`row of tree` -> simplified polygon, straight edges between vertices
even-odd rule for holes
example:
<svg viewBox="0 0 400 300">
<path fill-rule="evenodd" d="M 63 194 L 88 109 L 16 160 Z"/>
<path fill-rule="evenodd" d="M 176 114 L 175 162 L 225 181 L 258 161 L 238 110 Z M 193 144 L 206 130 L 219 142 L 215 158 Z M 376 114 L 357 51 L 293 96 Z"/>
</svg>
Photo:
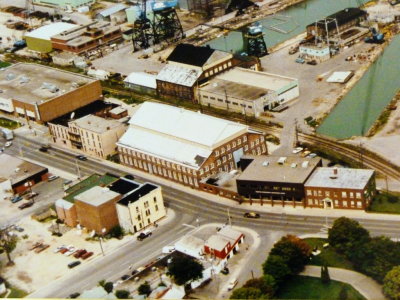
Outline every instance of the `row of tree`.
<svg viewBox="0 0 400 300">
<path fill-rule="evenodd" d="M 353 263 L 355 269 L 360 272 L 371 277 L 380 283 L 383 283 L 383 291 L 385 295 L 391 299 L 400 299 L 400 264 L 400 243 L 395 242 L 384 236 L 375 237 L 371 237 L 369 232 L 356 221 L 343 217 L 336 220 L 329 232 L 328 239 L 330 244 L 337 252 L 342 254 Z"/>
<path fill-rule="evenodd" d="M 288 235 L 281 238 L 273 247 L 267 259 L 262 266 L 264 275 L 264 277 L 248 280 L 242 288 L 234 290 L 230 298 L 233 299 L 256 299 L 261 298 L 268 299 L 272 299 L 280 285 L 290 276 L 295 275 L 304 270 L 304 268 L 309 259 L 311 252 L 310 246 L 305 242 L 296 236 Z"/>
</svg>

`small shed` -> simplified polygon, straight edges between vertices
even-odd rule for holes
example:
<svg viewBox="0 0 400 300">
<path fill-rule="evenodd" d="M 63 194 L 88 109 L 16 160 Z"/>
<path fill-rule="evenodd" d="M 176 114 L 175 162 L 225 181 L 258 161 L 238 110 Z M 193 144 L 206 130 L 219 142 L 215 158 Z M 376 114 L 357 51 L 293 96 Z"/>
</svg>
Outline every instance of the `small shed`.
<svg viewBox="0 0 400 300">
<path fill-rule="evenodd" d="M 124 81 L 125 87 L 133 90 L 140 93 L 155 95 L 157 94 L 156 87 L 157 89 L 156 79 L 157 75 L 150 74 L 145 72 L 133 72 L 128 75 Z"/>
</svg>

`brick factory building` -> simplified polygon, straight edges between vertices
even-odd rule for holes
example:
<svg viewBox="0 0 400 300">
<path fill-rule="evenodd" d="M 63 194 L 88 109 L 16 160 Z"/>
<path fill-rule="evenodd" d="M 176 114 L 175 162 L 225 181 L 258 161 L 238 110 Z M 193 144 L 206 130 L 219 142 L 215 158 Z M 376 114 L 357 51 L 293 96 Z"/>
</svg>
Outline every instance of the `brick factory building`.
<svg viewBox="0 0 400 300">
<path fill-rule="evenodd" d="M 102 89 L 99 81 L 87 76 L 65 71 L 36 64 L 19 63 L 10 66 L 0 73 L 0 110 L 18 116 L 40 123 L 45 123 L 95 101 L 102 98 Z"/>
<path fill-rule="evenodd" d="M 186 185 L 198 188 L 200 180 L 210 175 L 225 171 L 226 172 L 237 169 L 241 158 L 245 154 L 261 155 L 267 153 L 267 147 L 264 135 L 260 132 L 252 130 L 247 126 L 237 123 L 213 117 L 196 112 L 157 103 L 145 102 L 137 110 L 129 121 L 130 127 L 117 144 L 121 163 L 128 166 Z"/>
<path fill-rule="evenodd" d="M 308 207 L 328 208 L 351 209 L 361 209 L 365 210 L 368 207 L 376 193 L 375 176 L 374 170 L 364 169 L 338 168 L 318 168 L 307 181 L 305 185 L 306 201 Z"/>
</svg>

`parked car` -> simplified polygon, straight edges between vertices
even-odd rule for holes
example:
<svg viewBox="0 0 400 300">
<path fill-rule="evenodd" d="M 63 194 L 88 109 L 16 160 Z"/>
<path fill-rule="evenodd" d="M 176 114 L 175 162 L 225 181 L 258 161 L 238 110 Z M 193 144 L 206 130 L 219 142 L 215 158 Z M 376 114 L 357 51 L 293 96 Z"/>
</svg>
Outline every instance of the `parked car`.
<svg viewBox="0 0 400 300">
<path fill-rule="evenodd" d="M 79 261 L 75 261 L 73 262 L 72 262 L 68 264 L 68 268 L 72 269 L 73 268 L 81 264 L 81 262 Z"/>
<path fill-rule="evenodd" d="M 48 148 L 47 148 L 43 146 L 39 148 L 39 151 L 42 152 L 48 152 Z"/>
<path fill-rule="evenodd" d="M 36 192 L 32 192 L 30 193 L 26 195 L 25 194 L 25 199 L 29 200 L 30 199 L 31 199 L 39 195 L 40 194 Z"/>
<path fill-rule="evenodd" d="M 230 281 L 228 285 L 228 291 L 229 291 L 233 290 L 236 285 L 238 284 L 238 280 L 237 279 L 233 279 L 235 280 Z"/>
<path fill-rule="evenodd" d="M 304 150 L 305 149 L 301 147 L 297 147 L 291 152 L 294 154 L 300 153 L 300 152 Z"/>
<path fill-rule="evenodd" d="M 80 293 L 76 292 L 76 293 L 71 294 L 70 293 L 69 298 L 75 299 L 73 298 L 78 298 L 80 295 Z"/>
<path fill-rule="evenodd" d="M 59 246 L 53 250 L 53 253 L 57 253 L 61 250 L 67 247 L 64 245 L 60 246 Z"/>
<path fill-rule="evenodd" d="M 122 276 L 121 279 L 121 280 L 125 281 L 131 278 L 131 275 L 127 274 L 126 274 Z"/>
<path fill-rule="evenodd" d="M 23 198 L 23 197 L 19 195 L 15 195 L 17 196 L 14 196 L 11 200 L 12 203 L 16 203 L 24 199 Z"/>
<path fill-rule="evenodd" d="M 317 156 L 317 154 L 315 153 L 311 153 L 306 157 L 309 158 L 313 158 Z"/>
<path fill-rule="evenodd" d="M 88 252 L 84 254 L 81 256 L 82 259 L 85 260 L 93 255 L 93 252 Z"/>
<path fill-rule="evenodd" d="M 313 65 L 317 65 L 317 61 L 315 60 L 311 60 L 306 62 L 308 63 L 306 64 Z"/>
<path fill-rule="evenodd" d="M 68 185 L 72 183 L 74 181 L 70 180 L 64 180 L 63 184 L 66 185 Z"/>
<path fill-rule="evenodd" d="M 60 177 L 56 175 L 52 175 L 48 177 L 48 181 L 50 182 L 55 180 L 59 178 Z"/>
<path fill-rule="evenodd" d="M 225 275 L 229 274 L 229 269 L 226 267 L 224 267 L 221 271 L 221 273 Z"/>
<path fill-rule="evenodd" d="M 297 63 L 304 64 L 305 62 L 305 60 L 303 58 L 299 57 L 294 61 Z"/>
<path fill-rule="evenodd" d="M 247 218 L 260 218 L 260 214 L 259 213 L 251 212 L 246 212 L 245 214 L 244 212 L 244 217 Z"/>
<path fill-rule="evenodd" d="M 141 241 L 146 238 L 152 235 L 152 232 L 150 230 L 146 230 L 142 232 L 137 236 L 137 240 Z"/>
<path fill-rule="evenodd" d="M 23 209 L 33 206 L 34 202 L 32 201 L 28 201 L 30 202 L 26 202 L 22 204 L 19 206 L 17 207 L 22 210 Z"/>
<path fill-rule="evenodd" d="M 87 250 L 83 249 L 81 249 L 77 250 L 74 254 L 75 259 L 76 258 L 80 258 L 82 256 L 86 253 L 87 253 Z"/>
<path fill-rule="evenodd" d="M 63 248 L 59 251 L 59 253 L 63 254 L 69 251 L 68 248 Z"/>
<path fill-rule="evenodd" d="M 10 147 L 12 145 L 12 141 L 8 141 L 5 143 L 5 147 Z"/>
<path fill-rule="evenodd" d="M 87 160 L 87 157 L 83 155 L 77 155 L 76 157 L 78 160 L 85 161 Z"/>
</svg>

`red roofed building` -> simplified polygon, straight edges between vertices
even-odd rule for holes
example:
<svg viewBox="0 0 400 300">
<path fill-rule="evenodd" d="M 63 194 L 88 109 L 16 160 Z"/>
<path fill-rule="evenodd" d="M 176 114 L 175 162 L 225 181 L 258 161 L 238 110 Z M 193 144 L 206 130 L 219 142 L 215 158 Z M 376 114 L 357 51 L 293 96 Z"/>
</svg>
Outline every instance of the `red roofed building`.
<svg viewBox="0 0 400 300">
<path fill-rule="evenodd" d="M 227 226 L 220 230 L 217 234 L 210 236 L 205 243 L 204 248 L 205 253 L 216 256 L 216 258 L 223 259 L 227 258 L 228 260 L 231 256 L 231 252 L 235 253 L 239 250 L 239 246 L 244 240 L 244 234 L 231 228 Z"/>
</svg>

